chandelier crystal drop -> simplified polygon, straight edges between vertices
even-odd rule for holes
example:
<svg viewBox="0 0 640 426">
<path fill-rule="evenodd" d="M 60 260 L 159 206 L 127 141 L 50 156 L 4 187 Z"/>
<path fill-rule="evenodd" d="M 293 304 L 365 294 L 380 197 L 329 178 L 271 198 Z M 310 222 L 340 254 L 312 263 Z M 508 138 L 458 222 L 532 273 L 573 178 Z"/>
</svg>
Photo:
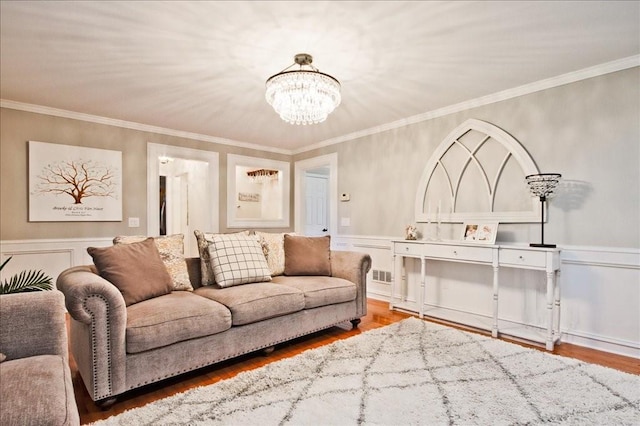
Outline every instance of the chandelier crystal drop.
<svg viewBox="0 0 640 426">
<path fill-rule="evenodd" d="M 266 99 L 283 120 L 292 124 L 303 125 L 320 123 L 325 121 L 327 117 L 341 102 L 340 85 L 339 81 L 330 75 L 322 73 L 311 65 L 313 56 L 306 54 L 299 54 L 295 56 L 295 63 L 279 73 L 269 78 L 266 82 Z M 301 66 L 299 70 L 287 70 L 297 64 Z"/>
</svg>

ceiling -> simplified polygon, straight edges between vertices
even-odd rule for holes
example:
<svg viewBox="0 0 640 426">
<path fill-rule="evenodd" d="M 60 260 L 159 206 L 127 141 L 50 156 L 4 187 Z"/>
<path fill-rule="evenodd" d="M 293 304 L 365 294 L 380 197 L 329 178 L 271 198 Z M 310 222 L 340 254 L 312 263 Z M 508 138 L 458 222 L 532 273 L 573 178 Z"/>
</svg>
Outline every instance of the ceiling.
<svg viewBox="0 0 640 426">
<path fill-rule="evenodd" d="M 640 54 L 640 1 L 443 1 L 383 1 L 339 2 L 245 1 L 213 2 L 197 1 L 163 2 L 141 1 L 103 2 L 1 1 L 0 99 L 37 105 L 266 147 L 274 151 L 293 152 L 384 126 L 397 121 L 534 82 Z M 264 99 L 264 80 L 292 64 L 295 53 L 313 54 L 315 67 L 341 81 L 343 102 L 323 124 L 298 127 L 281 121 Z"/>
</svg>

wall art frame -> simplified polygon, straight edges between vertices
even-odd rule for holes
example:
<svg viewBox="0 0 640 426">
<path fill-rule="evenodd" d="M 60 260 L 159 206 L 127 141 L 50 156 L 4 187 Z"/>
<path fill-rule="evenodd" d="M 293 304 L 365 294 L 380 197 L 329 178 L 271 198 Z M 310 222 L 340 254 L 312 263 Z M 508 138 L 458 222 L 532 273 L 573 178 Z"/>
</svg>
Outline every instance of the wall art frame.
<svg viewBox="0 0 640 426">
<path fill-rule="evenodd" d="M 118 151 L 33 141 L 28 141 L 29 222 L 107 221 L 122 221 L 122 152 Z"/>
<path fill-rule="evenodd" d="M 539 173 L 537 166 L 528 152 L 513 136 L 491 123 L 475 119 L 467 119 L 448 134 L 438 146 L 428 160 L 420 178 L 415 200 L 415 214 L 416 222 L 424 222 L 463 223 L 471 221 L 486 222 L 497 221 L 503 223 L 528 223 L 539 222 L 541 218 L 539 204 L 536 199 L 530 196 L 526 185 L 525 176 Z M 469 191 L 482 206 L 463 206 L 464 194 L 470 194 L 462 189 Z M 518 199 L 518 206 L 499 205 L 498 200 L 511 202 Z M 470 138 L 469 143 L 465 142 L 465 138 Z"/>
<path fill-rule="evenodd" d="M 290 226 L 290 166 L 289 162 L 231 154 L 227 154 L 227 228 L 285 228 Z M 276 172 L 269 175 L 264 182 L 252 183 L 250 178 L 254 171 L 263 171 Z"/>
</svg>

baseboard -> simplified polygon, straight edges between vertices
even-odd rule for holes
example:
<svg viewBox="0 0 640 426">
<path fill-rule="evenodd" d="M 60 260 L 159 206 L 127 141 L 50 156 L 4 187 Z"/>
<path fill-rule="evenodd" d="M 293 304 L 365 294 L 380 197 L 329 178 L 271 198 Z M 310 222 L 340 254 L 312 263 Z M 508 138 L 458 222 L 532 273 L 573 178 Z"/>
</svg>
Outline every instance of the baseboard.
<svg viewBox="0 0 640 426">
<path fill-rule="evenodd" d="M 566 343 L 587 348 L 601 351 L 624 356 L 640 359 L 640 345 L 636 342 L 621 339 L 617 339 L 592 333 L 584 333 L 573 331 L 561 330 L 561 338 L 558 344 Z M 389 297 L 378 292 L 368 292 L 366 297 L 380 301 L 389 303 Z M 398 308 L 399 311 L 418 315 L 418 313 L 404 306 Z M 533 341 L 532 344 L 540 344 Z"/>
</svg>

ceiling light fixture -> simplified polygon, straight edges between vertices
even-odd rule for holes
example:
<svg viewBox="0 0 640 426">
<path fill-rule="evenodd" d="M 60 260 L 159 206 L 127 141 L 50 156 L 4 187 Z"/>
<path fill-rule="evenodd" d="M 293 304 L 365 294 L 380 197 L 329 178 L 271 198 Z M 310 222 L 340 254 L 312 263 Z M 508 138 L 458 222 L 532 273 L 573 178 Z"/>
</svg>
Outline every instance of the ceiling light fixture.
<svg viewBox="0 0 640 426">
<path fill-rule="evenodd" d="M 311 55 L 302 53 L 294 56 L 295 63 L 286 68 L 281 72 L 270 77 L 266 82 L 266 100 L 280 116 L 285 121 L 292 124 L 304 125 L 324 122 L 327 117 L 341 102 L 340 85 L 339 81 L 330 75 L 322 73 L 311 64 L 313 59 Z M 301 67 L 297 70 L 288 70 L 296 64 Z"/>
<path fill-rule="evenodd" d="M 263 169 L 248 171 L 247 175 L 249 179 L 252 183 L 256 183 L 261 184 L 270 181 L 278 180 L 279 174 L 279 170 Z"/>
</svg>

